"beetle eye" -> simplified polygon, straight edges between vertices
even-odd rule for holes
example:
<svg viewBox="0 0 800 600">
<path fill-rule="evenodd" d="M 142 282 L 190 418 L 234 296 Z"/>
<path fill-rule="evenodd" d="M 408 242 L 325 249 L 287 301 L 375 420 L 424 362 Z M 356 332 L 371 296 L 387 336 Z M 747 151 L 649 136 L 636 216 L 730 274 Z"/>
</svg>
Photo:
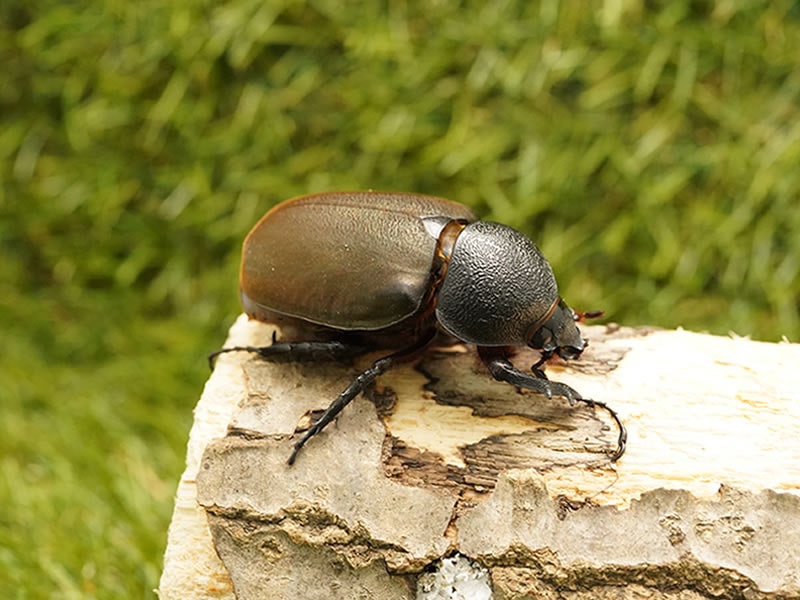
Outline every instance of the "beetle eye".
<svg viewBox="0 0 800 600">
<path fill-rule="evenodd" d="M 541 351 L 553 353 L 557 348 L 557 344 L 553 333 L 548 326 L 543 326 L 536 331 L 530 338 L 528 342 L 528 346 Z"/>
<path fill-rule="evenodd" d="M 553 352 L 556 347 L 553 337 L 552 333 L 548 330 L 544 328 L 540 331 L 544 333 L 537 341 L 537 347 L 547 352 Z"/>
</svg>

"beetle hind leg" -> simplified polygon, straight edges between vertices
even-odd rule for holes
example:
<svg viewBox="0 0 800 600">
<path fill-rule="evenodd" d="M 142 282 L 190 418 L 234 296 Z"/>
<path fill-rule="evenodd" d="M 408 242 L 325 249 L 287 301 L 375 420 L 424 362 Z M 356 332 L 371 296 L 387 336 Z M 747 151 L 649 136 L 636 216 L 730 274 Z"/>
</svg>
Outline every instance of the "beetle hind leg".
<svg viewBox="0 0 800 600">
<path fill-rule="evenodd" d="M 367 350 L 361 346 L 349 345 L 338 341 L 276 342 L 273 334 L 273 343 L 268 346 L 238 346 L 226 348 L 211 353 L 208 357 L 209 367 L 213 370 L 216 360 L 219 355 L 231 352 L 247 352 L 256 354 L 263 359 L 272 362 L 308 362 L 330 360 L 344 360 L 353 358 L 358 355 L 363 353 Z"/>
</svg>

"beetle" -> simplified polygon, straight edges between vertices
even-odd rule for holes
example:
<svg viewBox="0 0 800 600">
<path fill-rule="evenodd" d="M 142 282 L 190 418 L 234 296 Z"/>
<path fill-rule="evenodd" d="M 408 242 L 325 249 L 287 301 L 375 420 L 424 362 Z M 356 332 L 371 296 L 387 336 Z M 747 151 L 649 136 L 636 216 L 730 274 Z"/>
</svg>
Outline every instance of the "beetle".
<svg viewBox="0 0 800 600">
<path fill-rule="evenodd" d="M 509 226 L 480 220 L 467 206 L 441 198 L 417 194 L 364 191 L 319 193 L 292 199 L 275 206 L 254 226 L 244 241 L 240 274 L 240 298 L 245 312 L 251 319 L 278 324 L 286 341 L 273 340 L 270 346 L 224 348 L 208 356 L 211 366 L 218 355 L 233 351 L 249 351 L 271 361 L 292 361 L 352 358 L 367 351 L 385 349 L 388 353 L 358 375 L 295 444 L 287 463 L 293 464 L 301 448 L 315 435 L 324 429 L 350 401 L 372 384 L 378 376 L 399 363 L 415 358 L 440 334 L 477 346 L 478 355 L 495 379 L 548 396 L 564 396 L 572 406 L 577 401 L 607 409 L 619 428 L 618 445 L 609 458 L 614 462 L 624 454 L 628 435 L 617 413 L 604 403 L 582 397 L 574 388 L 548 379 L 542 365 L 555 354 L 566 360 L 578 358 L 587 345 L 575 323 L 598 313 L 577 314 L 559 297 L 556 280 L 549 263 L 530 239 Z M 527 346 L 540 351 L 540 359 L 528 374 L 515 368 L 509 359 L 515 347 Z"/>
</svg>

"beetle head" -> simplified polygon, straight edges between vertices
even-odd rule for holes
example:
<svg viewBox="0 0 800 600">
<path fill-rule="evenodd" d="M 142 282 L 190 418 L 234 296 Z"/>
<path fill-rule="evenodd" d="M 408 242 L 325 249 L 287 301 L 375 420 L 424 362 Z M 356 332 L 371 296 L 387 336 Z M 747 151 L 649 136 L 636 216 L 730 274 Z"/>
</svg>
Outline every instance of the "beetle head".
<svg viewBox="0 0 800 600">
<path fill-rule="evenodd" d="M 551 314 L 538 329 L 532 332 L 528 344 L 532 348 L 540 350 L 544 358 L 548 358 L 554 354 L 558 354 L 563 359 L 574 359 L 580 356 L 588 343 L 583 339 L 577 326 L 578 316 L 560 297 Z"/>
</svg>

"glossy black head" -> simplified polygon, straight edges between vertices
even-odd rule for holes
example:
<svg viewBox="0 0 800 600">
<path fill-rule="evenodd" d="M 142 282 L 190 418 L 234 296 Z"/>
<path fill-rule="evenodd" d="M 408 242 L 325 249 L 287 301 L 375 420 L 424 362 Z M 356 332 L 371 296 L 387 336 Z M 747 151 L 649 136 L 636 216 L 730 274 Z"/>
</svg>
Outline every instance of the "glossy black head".
<svg viewBox="0 0 800 600">
<path fill-rule="evenodd" d="M 548 262 L 530 239 L 508 226 L 490 222 L 479 221 L 466 226 L 456 240 L 438 296 L 436 315 L 439 322 L 449 333 L 466 342 L 486 346 L 528 346 L 530 336 L 529 331 L 546 316 L 558 299 L 558 292 L 555 278 Z"/>
<path fill-rule="evenodd" d="M 575 312 L 560 298 L 554 311 L 546 321 L 536 330 L 532 332 L 528 344 L 531 347 L 542 351 L 544 358 L 556 354 L 565 359 L 576 359 L 583 351 L 588 343 L 582 338 L 576 323 L 578 319 Z"/>
</svg>

